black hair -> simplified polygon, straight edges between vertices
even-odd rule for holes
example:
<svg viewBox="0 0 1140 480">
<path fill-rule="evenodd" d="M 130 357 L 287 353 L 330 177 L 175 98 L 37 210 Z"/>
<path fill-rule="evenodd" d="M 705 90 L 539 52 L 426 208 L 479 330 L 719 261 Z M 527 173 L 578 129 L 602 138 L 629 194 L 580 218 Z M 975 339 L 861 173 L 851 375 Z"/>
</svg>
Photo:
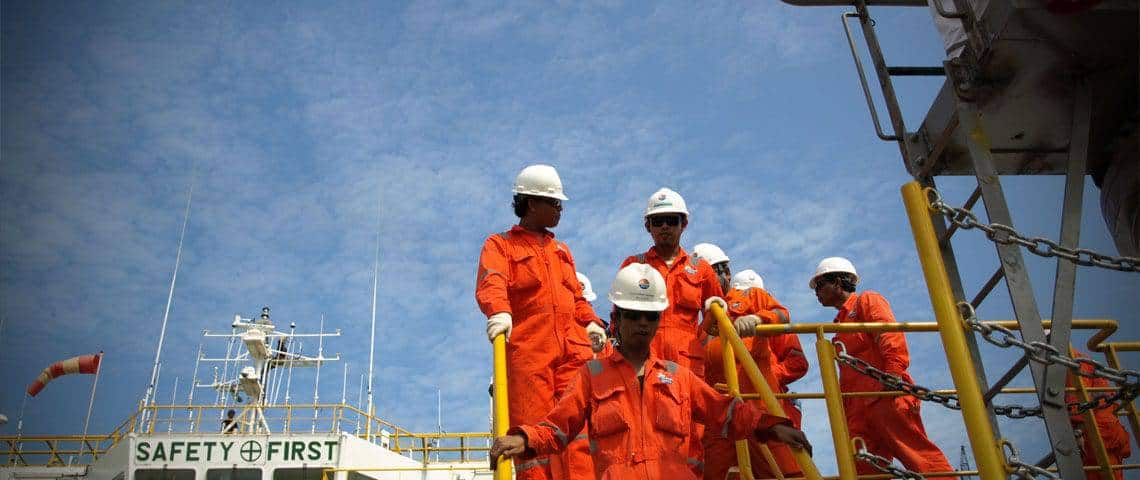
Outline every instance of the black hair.
<svg viewBox="0 0 1140 480">
<path fill-rule="evenodd" d="M 528 196 L 521 194 L 515 194 L 512 202 L 512 206 L 514 210 L 515 215 L 519 218 L 523 218 L 526 214 L 529 206 Z"/>
<path fill-rule="evenodd" d="M 835 283 L 839 286 L 841 290 L 851 293 L 855 292 L 856 288 L 855 287 L 856 283 L 854 274 L 846 272 L 831 272 L 821 276 L 819 280 L 831 283 Z"/>
</svg>

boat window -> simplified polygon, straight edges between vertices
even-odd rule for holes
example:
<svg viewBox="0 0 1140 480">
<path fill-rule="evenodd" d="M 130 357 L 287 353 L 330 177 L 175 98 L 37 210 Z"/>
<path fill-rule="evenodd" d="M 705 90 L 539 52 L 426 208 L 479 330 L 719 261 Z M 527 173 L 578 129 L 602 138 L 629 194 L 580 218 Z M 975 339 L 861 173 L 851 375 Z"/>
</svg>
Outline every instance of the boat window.
<svg viewBox="0 0 1140 480">
<path fill-rule="evenodd" d="M 206 473 L 206 480 L 262 480 L 262 473 L 261 469 L 253 468 L 219 468 L 217 469 L 209 469 Z"/>
<path fill-rule="evenodd" d="M 168 468 L 155 469 L 151 468 L 147 469 L 139 468 L 141 469 L 135 469 L 132 476 L 133 480 L 195 480 L 195 471 L 192 469 L 166 469 Z"/>
<path fill-rule="evenodd" d="M 272 480 L 322 480 L 322 469 L 319 467 L 313 467 L 311 468 L 278 468 L 274 470 Z M 332 479 L 331 473 L 328 479 Z"/>
</svg>

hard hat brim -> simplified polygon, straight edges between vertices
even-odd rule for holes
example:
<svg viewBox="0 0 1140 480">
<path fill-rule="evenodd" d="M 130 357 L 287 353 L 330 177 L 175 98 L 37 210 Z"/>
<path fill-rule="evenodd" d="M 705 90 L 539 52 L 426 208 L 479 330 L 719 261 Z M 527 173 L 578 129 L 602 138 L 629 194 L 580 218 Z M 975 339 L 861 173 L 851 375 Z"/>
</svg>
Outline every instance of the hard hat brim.
<svg viewBox="0 0 1140 480">
<path fill-rule="evenodd" d="M 681 214 L 689 217 L 689 211 L 677 208 L 663 208 L 655 211 L 645 213 L 643 217 L 647 219 L 651 216 L 655 215 L 668 214 Z"/>
<path fill-rule="evenodd" d="M 627 300 L 618 300 L 616 301 L 611 298 L 612 304 L 624 310 L 654 312 L 662 312 L 668 308 L 668 301 L 649 301 Z"/>
</svg>

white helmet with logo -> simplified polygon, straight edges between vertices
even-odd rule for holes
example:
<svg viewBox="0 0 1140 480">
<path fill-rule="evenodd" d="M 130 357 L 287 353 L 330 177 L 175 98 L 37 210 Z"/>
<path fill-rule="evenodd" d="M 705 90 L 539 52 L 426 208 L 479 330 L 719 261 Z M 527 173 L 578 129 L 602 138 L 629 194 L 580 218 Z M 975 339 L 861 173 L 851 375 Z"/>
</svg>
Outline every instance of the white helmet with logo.
<svg viewBox="0 0 1140 480">
<path fill-rule="evenodd" d="M 589 302 L 593 302 L 597 297 L 596 293 L 592 290 L 592 285 L 588 277 L 580 272 L 576 272 L 576 276 L 581 286 L 583 293 L 584 298 Z"/>
<path fill-rule="evenodd" d="M 539 164 L 525 167 L 516 178 L 513 189 L 513 193 L 520 194 L 553 198 L 560 200 L 569 200 L 564 194 L 561 180 L 556 170 L 552 166 Z"/>
<path fill-rule="evenodd" d="M 676 192 L 667 188 L 662 188 L 649 197 L 645 213 L 645 217 L 656 214 L 671 213 L 678 213 L 687 216 L 689 215 L 684 199 Z"/>
<path fill-rule="evenodd" d="M 729 258 L 722 249 L 715 245 L 710 243 L 701 243 L 693 246 L 693 254 L 699 258 L 704 260 L 711 265 L 729 261 Z"/>
<path fill-rule="evenodd" d="M 640 263 L 632 263 L 619 271 L 612 285 L 607 298 L 617 307 L 628 310 L 662 312 L 668 307 L 665 281 L 659 272 L 649 265 Z"/>
<path fill-rule="evenodd" d="M 841 257 L 829 257 L 822 260 L 817 267 L 814 274 L 809 281 L 809 288 L 816 289 L 816 280 L 821 276 L 829 273 L 838 272 L 849 273 L 854 276 L 854 283 L 859 284 L 859 277 L 852 263 L 848 259 Z"/>
<path fill-rule="evenodd" d="M 762 277 L 756 272 L 750 269 L 746 269 L 733 275 L 730 284 L 730 288 L 743 291 L 752 288 L 764 289 L 764 285 Z"/>
</svg>

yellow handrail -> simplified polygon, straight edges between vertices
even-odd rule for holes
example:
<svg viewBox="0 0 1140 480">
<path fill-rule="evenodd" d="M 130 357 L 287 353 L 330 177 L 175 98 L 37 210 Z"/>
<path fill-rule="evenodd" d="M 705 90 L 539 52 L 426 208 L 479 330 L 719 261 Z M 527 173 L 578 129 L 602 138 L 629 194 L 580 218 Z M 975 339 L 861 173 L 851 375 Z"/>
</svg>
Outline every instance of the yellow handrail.
<svg viewBox="0 0 1140 480">
<path fill-rule="evenodd" d="M 493 406 L 494 410 L 493 423 L 494 436 L 497 438 L 506 434 L 509 428 L 509 413 L 506 359 L 506 336 L 501 334 L 493 340 Z M 513 467 L 511 460 L 506 458 L 497 459 L 497 465 L 493 462 L 495 480 L 511 480 Z"/>
<path fill-rule="evenodd" d="M 952 292 L 948 275 L 940 252 L 938 239 L 934 231 L 929 203 L 919 182 L 909 182 L 901 187 L 903 198 L 929 293 L 952 377 L 956 387 L 968 436 L 982 480 L 997 480 L 1007 478 L 1004 460 L 996 441 L 974 365 L 969 353 L 965 326 Z"/>
<path fill-rule="evenodd" d="M 816 349 L 820 367 L 820 372 L 836 456 L 836 460 L 839 471 L 839 478 L 843 480 L 851 480 L 856 478 L 857 472 L 854 461 L 854 455 L 842 400 L 836 364 L 836 355 L 833 345 L 823 337 L 823 332 L 817 332 Z"/>
<path fill-rule="evenodd" d="M 748 352 L 747 348 L 739 336 L 724 310 L 719 304 L 713 304 L 711 310 L 718 326 L 721 338 L 731 344 L 733 352 L 742 365 L 748 378 L 761 395 L 761 400 L 768 411 L 776 415 L 786 417 L 782 407 L 776 399 L 772 389 L 763 378 L 757 365 Z M 802 471 L 807 478 L 815 480 L 821 477 L 809 454 L 801 449 L 791 448 L 793 454 Z"/>
<path fill-rule="evenodd" d="M 741 398 L 741 393 L 732 345 L 727 342 L 722 342 L 723 348 L 722 362 L 725 373 L 725 377 L 728 385 L 729 394 L 735 398 Z M 738 463 L 738 467 L 741 479 L 746 480 L 754 480 L 749 452 L 747 439 L 742 439 L 735 442 L 735 447 Z"/>
</svg>

